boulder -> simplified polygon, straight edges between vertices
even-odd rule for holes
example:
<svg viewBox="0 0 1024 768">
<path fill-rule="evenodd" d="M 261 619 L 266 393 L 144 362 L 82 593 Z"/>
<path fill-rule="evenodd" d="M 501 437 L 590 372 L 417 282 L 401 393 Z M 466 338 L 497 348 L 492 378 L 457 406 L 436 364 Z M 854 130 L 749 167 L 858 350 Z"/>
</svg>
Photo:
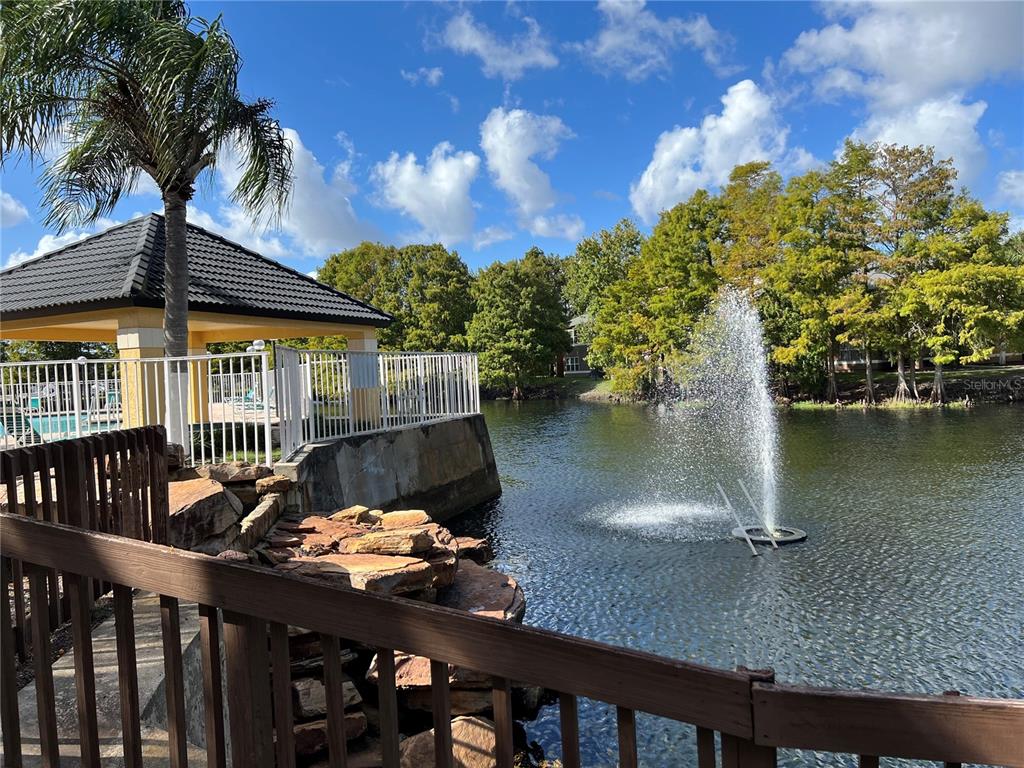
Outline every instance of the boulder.
<svg viewBox="0 0 1024 768">
<path fill-rule="evenodd" d="M 453 767 L 458 768 L 497 768 L 495 727 L 492 721 L 478 717 L 456 717 L 451 724 L 451 729 L 453 752 Z M 434 733 L 432 729 L 403 740 L 399 746 L 401 768 L 420 768 L 434 765 Z"/>
<path fill-rule="evenodd" d="M 429 531 L 419 528 L 402 528 L 402 529 L 361 532 L 357 535 L 342 539 L 339 543 L 339 550 L 354 554 L 409 555 L 424 553 L 434 547 L 434 538 Z"/>
<path fill-rule="evenodd" d="M 526 607 L 524 593 L 513 578 L 497 571 L 479 565 L 472 561 L 463 561 L 455 574 L 452 585 L 438 595 L 438 604 L 446 607 L 455 608 L 479 615 L 488 616 L 518 623 L 522 621 Z"/>
<path fill-rule="evenodd" d="M 326 751 L 328 747 L 327 734 L 327 722 L 326 718 L 294 725 L 295 749 L 297 754 L 306 757 L 312 756 Z M 346 741 L 357 738 L 365 733 L 367 728 L 367 720 L 365 714 L 360 711 L 345 713 L 344 721 Z"/>
<path fill-rule="evenodd" d="M 468 559 L 480 565 L 484 565 L 490 562 L 494 559 L 494 553 L 489 541 L 485 538 L 463 537 L 457 537 L 455 540 L 458 546 L 459 557 L 463 559 Z"/>
<path fill-rule="evenodd" d="M 226 463 L 204 465 L 196 468 L 197 474 L 201 477 L 212 479 L 224 484 L 239 483 L 252 483 L 259 479 L 273 475 L 273 470 L 265 465 L 260 465 L 242 461 L 235 461 Z"/>
<path fill-rule="evenodd" d="M 204 478 L 170 483 L 168 487 L 169 511 L 169 543 L 173 546 L 189 549 L 203 541 L 222 533 L 237 522 L 243 513 L 242 503 L 219 482 Z"/>
<path fill-rule="evenodd" d="M 433 581 L 433 570 L 430 564 L 417 558 L 366 554 L 330 554 L 317 557 L 299 556 L 274 566 L 278 570 L 326 580 L 348 587 L 383 594 L 404 594 L 429 587 Z"/>
<path fill-rule="evenodd" d="M 304 678 L 292 681 L 293 696 L 296 715 L 301 719 L 323 717 L 327 711 L 326 687 L 321 680 L 313 678 Z M 362 703 L 361 697 L 351 680 L 343 680 L 343 689 L 344 707 L 348 709 Z"/>
<path fill-rule="evenodd" d="M 381 512 L 380 510 L 371 510 L 364 506 L 356 505 L 350 507 L 338 510 L 328 516 L 329 520 L 340 522 L 373 524 L 377 521 Z"/>
<path fill-rule="evenodd" d="M 490 713 L 493 707 L 492 700 L 492 692 L 490 688 L 477 688 L 473 689 L 453 689 L 449 691 L 450 715 L 472 715 Z M 411 689 L 399 693 L 401 705 L 407 709 L 425 712 L 431 712 L 433 708 L 432 693 L 429 689 Z"/>
<path fill-rule="evenodd" d="M 424 510 L 404 510 L 385 513 L 379 517 L 379 525 L 385 529 L 405 528 L 427 524 L 433 522 Z"/>
<path fill-rule="evenodd" d="M 169 473 L 175 472 L 184 467 L 185 461 L 185 456 L 184 447 L 180 444 L 168 442 L 166 445 L 166 452 L 167 468 Z"/>
<path fill-rule="evenodd" d="M 232 544 L 232 548 L 244 551 L 251 550 L 262 539 L 277 520 L 281 512 L 282 505 L 280 495 L 272 494 L 262 498 L 255 508 L 240 521 L 238 534 Z"/>
<path fill-rule="evenodd" d="M 256 480 L 255 487 L 257 494 L 261 496 L 270 493 L 284 493 L 291 489 L 292 484 L 292 480 L 287 477 L 279 475 L 270 475 Z"/>
<path fill-rule="evenodd" d="M 338 551 L 338 544 L 341 540 L 364 533 L 367 529 L 346 521 L 338 521 L 319 516 L 309 516 L 297 521 L 283 521 L 278 524 L 269 540 L 271 547 L 291 547 L 298 548 L 301 554 L 322 554 Z"/>
<path fill-rule="evenodd" d="M 395 684 L 397 689 L 429 688 L 431 683 L 430 660 L 425 657 L 395 651 Z M 494 680 L 491 675 L 449 665 L 449 684 L 451 689 L 484 688 L 490 689 Z M 368 681 L 377 683 L 377 658 L 375 655 L 365 677 Z"/>
</svg>

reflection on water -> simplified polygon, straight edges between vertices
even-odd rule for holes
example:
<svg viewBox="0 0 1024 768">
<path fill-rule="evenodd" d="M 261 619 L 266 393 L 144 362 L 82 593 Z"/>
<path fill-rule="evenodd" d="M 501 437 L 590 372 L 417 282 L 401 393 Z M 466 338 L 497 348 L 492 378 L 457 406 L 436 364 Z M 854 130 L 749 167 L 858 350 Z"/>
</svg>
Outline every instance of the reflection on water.
<svg viewBox="0 0 1024 768">
<path fill-rule="evenodd" d="M 780 681 L 938 693 L 952 688 L 979 695 L 1024 697 L 1024 433 L 1024 408 L 995 405 L 966 412 L 790 412 L 781 415 L 779 521 L 808 531 L 808 541 L 752 558 L 744 544 L 729 537 L 730 519 L 716 502 L 714 482 L 721 479 L 737 500 L 739 472 L 700 421 L 670 410 L 577 403 L 488 403 L 484 407 L 505 492 L 498 503 L 452 522 L 456 532 L 491 536 L 498 557 L 496 566 L 518 578 L 528 597 L 527 624 L 722 667 L 773 667 Z M 645 765 L 689 765 L 693 757 L 693 730 L 642 717 L 638 725 Z M 615 764 L 615 712 L 602 705 L 581 706 L 586 765 Z M 557 707 L 550 707 L 528 731 L 553 758 L 558 756 Z M 785 762 L 814 762 L 813 756 L 793 752 Z M 823 764 L 836 764 L 835 756 L 817 758 Z"/>
</svg>

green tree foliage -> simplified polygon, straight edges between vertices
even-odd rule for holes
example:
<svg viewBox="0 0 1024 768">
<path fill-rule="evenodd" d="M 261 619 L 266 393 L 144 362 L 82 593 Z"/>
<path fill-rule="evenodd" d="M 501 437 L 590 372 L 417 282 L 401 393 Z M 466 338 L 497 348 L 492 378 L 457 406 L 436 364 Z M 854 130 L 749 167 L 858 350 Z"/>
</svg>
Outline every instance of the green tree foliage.
<svg viewBox="0 0 1024 768">
<path fill-rule="evenodd" d="M 721 283 L 746 289 L 760 311 L 776 377 L 836 400 L 836 358 L 842 343 L 860 349 L 865 359 L 865 400 L 875 402 L 873 359 L 882 355 L 897 363 L 897 398 L 918 397 L 913 363 L 928 358 L 937 368 L 934 390 L 942 398 L 942 366 L 981 360 L 994 352 L 1020 347 L 1017 322 L 1023 308 L 1021 291 L 1012 289 L 1024 259 L 1022 235 L 1007 236 L 1007 215 L 987 210 L 965 192 L 954 192 L 955 174 L 951 161 L 936 159 L 932 148 L 846 142 L 840 155 L 825 167 L 791 178 L 786 185 L 768 163 L 756 162 L 736 167 L 719 195 L 701 191 L 664 213 L 637 257 L 628 262 L 625 275 L 598 292 L 590 362 L 611 372 L 617 390 L 643 396 L 651 391 L 666 363 L 685 355 L 694 325 Z M 574 267 L 584 269 L 588 260 L 579 258 Z M 580 249 L 594 249 L 594 243 L 585 241 Z M 573 274 L 574 282 L 585 284 L 584 277 Z"/>
<path fill-rule="evenodd" d="M 451 351 L 465 348 L 466 326 L 473 314 L 472 279 L 468 269 L 456 252 L 450 252 L 441 245 L 410 245 L 402 248 L 376 243 L 364 242 L 352 249 L 332 255 L 318 271 L 319 280 L 392 314 L 395 318 L 389 327 L 378 332 L 380 348 L 393 350 Z"/>
<path fill-rule="evenodd" d="M 714 253 L 725 242 L 725 221 L 721 201 L 702 190 L 686 201 L 662 213 L 650 237 L 642 245 L 640 256 L 630 264 L 626 277 L 608 287 L 595 317 L 593 342 L 589 359 L 592 364 L 610 371 L 619 391 L 648 392 L 653 387 L 664 363 L 685 349 L 696 321 L 716 292 L 719 282 Z"/>
<path fill-rule="evenodd" d="M 492 264 L 478 274 L 472 288 L 477 309 L 467 329 L 467 339 L 471 349 L 478 352 L 481 382 L 485 388 L 511 393 L 513 397 L 520 398 L 528 376 L 550 373 L 559 357 L 570 349 L 567 309 L 563 301 L 564 279 L 559 260 L 545 254 L 539 248 L 533 248 L 520 260 Z"/>
<path fill-rule="evenodd" d="M 50 360 L 73 360 L 83 357 L 90 359 L 104 359 L 118 357 L 115 346 L 101 343 L 63 342 L 43 342 L 4 340 L 0 342 L 0 362 L 12 362 Z"/>
<path fill-rule="evenodd" d="M 592 322 L 577 326 L 577 341 L 589 343 L 593 334 L 593 320 L 605 291 L 609 286 L 625 277 L 632 262 L 638 258 L 645 238 L 631 219 L 623 218 L 612 228 L 584 238 L 578 243 L 574 254 L 565 259 L 564 266 L 566 281 L 564 294 L 571 314 L 575 316 L 588 315 Z"/>
<path fill-rule="evenodd" d="M 91 222 L 109 213 L 145 172 L 162 193 L 166 223 L 164 334 L 169 355 L 186 355 L 188 343 L 188 265 L 185 245 L 186 209 L 200 173 L 215 166 L 220 149 L 233 148 L 240 172 L 232 198 L 258 216 L 280 212 L 291 190 L 292 151 L 266 100 L 244 101 L 237 90 L 241 58 L 219 18 L 209 21 L 192 16 L 180 0 L 139 2 L 43 0 L 6 0 L 0 7 L 0 27 L 4 28 L 0 69 L 0 161 L 19 151 L 48 163 L 42 181 L 48 222 L 61 228 Z M 63 150 L 55 161 L 47 157 L 55 145 Z"/>
</svg>

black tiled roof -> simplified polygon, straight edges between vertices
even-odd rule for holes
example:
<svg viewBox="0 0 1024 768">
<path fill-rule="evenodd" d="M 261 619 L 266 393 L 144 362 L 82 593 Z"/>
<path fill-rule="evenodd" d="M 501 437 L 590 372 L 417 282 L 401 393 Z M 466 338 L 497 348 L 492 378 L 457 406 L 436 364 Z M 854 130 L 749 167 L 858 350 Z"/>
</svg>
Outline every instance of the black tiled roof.
<svg viewBox="0 0 1024 768">
<path fill-rule="evenodd" d="M 165 234 L 163 215 L 153 213 L 114 227 L 50 253 L 0 272 L 0 318 L 13 319 L 116 306 L 162 307 Z M 188 223 L 187 244 L 189 263 L 189 306 L 192 310 L 386 327 L 392 316 L 314 279 L 197 226 Z"/>
</svg>

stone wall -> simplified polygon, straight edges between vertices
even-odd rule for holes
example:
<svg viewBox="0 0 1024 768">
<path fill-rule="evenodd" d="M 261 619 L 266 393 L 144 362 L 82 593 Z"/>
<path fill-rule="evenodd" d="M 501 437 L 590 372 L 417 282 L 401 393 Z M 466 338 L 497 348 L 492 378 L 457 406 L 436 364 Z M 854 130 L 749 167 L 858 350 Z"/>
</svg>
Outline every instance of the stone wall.
<svg viewBox="0 0 1024 768">
<path fill-rule="evenodd" d="M 428 509 L 435 520 L 445 520 L 500 495 L 501 489 L 487 428 L 482 414 L 434 424 L 394 429 L 384 433 L 356 436 L 307 445 L 289 461 L 277 463 L 274 471 L 295 481 L 289 501 L 289 509 L 307 512 L 337 509 L 357 504 L 386 509 L 410 507 Z"/>
</svg>

